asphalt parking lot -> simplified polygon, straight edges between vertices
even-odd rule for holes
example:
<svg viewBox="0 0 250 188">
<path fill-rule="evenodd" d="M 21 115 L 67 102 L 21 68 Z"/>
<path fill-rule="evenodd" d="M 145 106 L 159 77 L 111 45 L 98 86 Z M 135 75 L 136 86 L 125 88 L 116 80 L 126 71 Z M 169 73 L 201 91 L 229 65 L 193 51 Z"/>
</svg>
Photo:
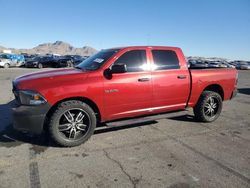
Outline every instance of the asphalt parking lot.
<svg viewBox="0 0 250 188">
<path fill-rule="evenodd" d="M 239 71 L 239 93 L 235 99 L 224 103 L 223 111 L 220 117 L 216 122 L 208 124 L 195 122 L 191 109 L 187 115 L 169 119 L 165 119 L 119 128 L 106 129 L 97 131 L 88 142 L 80 146 L 72 148 L 63 148 L 55 146 L 44 136 L 36 137 L 12 131 L 11 109 L 13 97 L 11 90 L 11 81 L 18 76 L 29 72 L 41 70 L 33 69 L 13 68 L 9 69 L 0 69 L 0 187 L 95 187 L 167 187 L 171 188 L 190 187 L 250 187 L 250 71 Z"/>
</svg>

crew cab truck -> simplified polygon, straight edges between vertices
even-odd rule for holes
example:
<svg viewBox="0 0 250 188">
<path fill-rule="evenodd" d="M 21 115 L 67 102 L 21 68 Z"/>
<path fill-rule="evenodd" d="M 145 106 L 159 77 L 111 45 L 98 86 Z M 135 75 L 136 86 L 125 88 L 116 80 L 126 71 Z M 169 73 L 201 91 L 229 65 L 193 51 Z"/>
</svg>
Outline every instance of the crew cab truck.
<svg viewBox="0 0 250 188">
<path fill-rule="evenodd" d="M 52 139 L 57 143 L 63 146 L 76 146 L 88 140 L 94 132 L 96 126 L 108 122 L 119 125 L 119 122 L 142 117 L 169 112 L 182 111 L 189 107 L 193 107 L 195 117 L 199 120 L 205 122 L 211 122 L 217 119 L 221 113 L 223 101 L 231 99 L 236 95 L 237 91 L 236 87 L 238 75 L 237 70 L 233 68 L 189 69 L 181 49 L 174 47 L 146 46 L 138 46 L 136 47 L 125 47 L 102 50 L 85 60 L 74 68 L 33 73 L 16 78 L 13 82 L 13 90 L 17 103 L 17 107 L 13 108 L 14 112 L 14 128 L 24 131 L 28 131 L 36 134 L 40 134 L 45 130 L 49 132 Z"/>
</svg>

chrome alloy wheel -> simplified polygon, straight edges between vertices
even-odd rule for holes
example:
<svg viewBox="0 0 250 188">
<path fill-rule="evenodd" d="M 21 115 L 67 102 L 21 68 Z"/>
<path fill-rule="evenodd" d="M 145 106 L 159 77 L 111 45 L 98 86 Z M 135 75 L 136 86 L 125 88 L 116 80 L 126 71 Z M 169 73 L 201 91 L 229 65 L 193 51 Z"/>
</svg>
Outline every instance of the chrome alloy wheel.
<svg viewBox="0 0 250 188">
<path fill-rule="evenodd" d="M 218 111 L 219 107 L 219 101 L 214 97 L 209 97 L 206 103 L 205 104 L 204 108 L 204 112 L 207 117 L 211 118 L 215 117 Z"/>
<path fill-rule="evenodd" d="M 86 135 L 89 129 L 89 125 L 91 124 L 91 120 L 88 114 L 83 110 L 79 108 L 74 108 L 64 112 L 61 116 L 59 120 L 58 130 L 63 137 L 68 140 L 74 141 L 80 139 Z"/>
</svg>

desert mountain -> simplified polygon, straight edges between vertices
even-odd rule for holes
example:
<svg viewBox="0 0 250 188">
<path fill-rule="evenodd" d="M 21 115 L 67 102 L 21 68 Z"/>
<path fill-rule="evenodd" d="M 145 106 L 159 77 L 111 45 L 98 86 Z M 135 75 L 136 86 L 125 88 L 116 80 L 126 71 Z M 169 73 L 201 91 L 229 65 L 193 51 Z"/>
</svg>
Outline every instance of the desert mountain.
<svg viewBox="0 0 250 188">
<path fill-rule="evenodd" d="M 76 48 L 71 45 L 68 43 L 61 41 L 57 41 L 53 43 L 46 43 L 40 44 L 37 46 L 33 48 L 29 49 L 24 49 L 6 48 L 0 45 L 0 51 L 7 49 L 11 50 L 14 53 L 19 53 L 38 54 L 45 54 L 50 53 L 64 55 L 68 54 L 72 55 L 76 55 L 89 56 L 95 53 L 97 50 L 91 47 L 87 46 L 85 46 L 81 48 Z"/>
</svg>

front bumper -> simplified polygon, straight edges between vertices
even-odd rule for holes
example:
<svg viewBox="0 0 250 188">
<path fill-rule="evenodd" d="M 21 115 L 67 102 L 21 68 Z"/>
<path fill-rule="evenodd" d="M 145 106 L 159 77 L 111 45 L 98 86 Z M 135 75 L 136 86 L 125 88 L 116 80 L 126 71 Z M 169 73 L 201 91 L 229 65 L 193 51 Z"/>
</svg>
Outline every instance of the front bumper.
<svg viewBox="0 0 250 188">
<path fill-rule="evenodd" d="M 31 133 L 38 134 L 42 133 L 46 115 L 50 108 L 50 106 L 47 102 L 47 104 L 45 104 L 37 106 L 29 106 L 23 105 L 17 106 L 14 108 L 12 108 L 13 112 L 13 125 L 14 129 L 21 131 L 29 132 Z"/>
<path fill-rule="evenodd" d="M 25 67 L 30 68 L 35 68 L 39 66 L 36 64 L 25 64 Z"/>
</svg>

